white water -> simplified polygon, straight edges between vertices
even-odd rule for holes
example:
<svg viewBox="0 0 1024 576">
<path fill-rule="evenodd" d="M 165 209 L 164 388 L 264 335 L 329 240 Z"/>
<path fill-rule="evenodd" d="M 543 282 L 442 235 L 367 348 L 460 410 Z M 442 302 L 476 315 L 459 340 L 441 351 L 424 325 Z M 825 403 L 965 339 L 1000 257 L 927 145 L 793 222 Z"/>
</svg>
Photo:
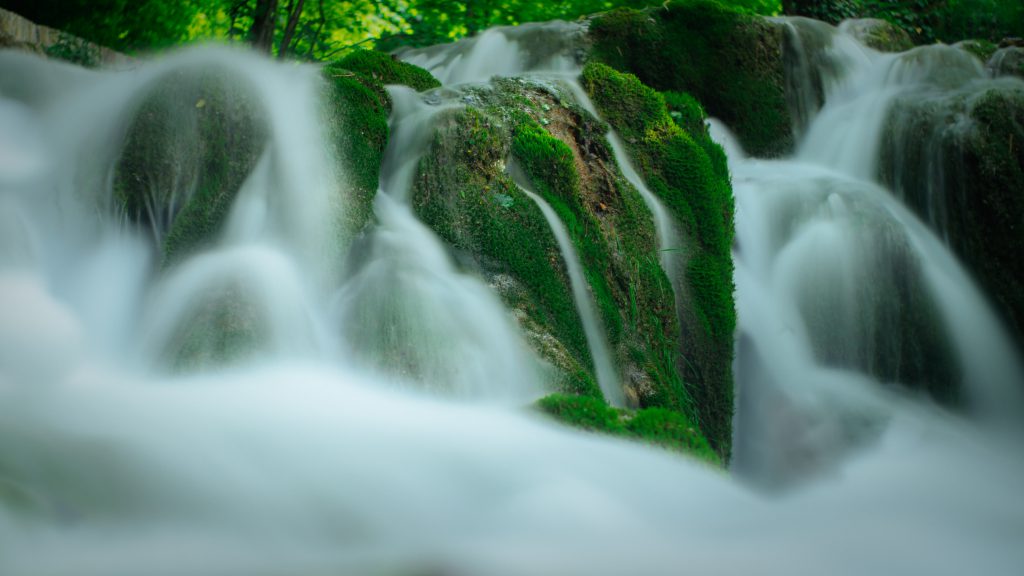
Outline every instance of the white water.
<svg viewBox="0 0 1024 576">
<path fill-rule="evenodd" d="M 405 51 L 399 54 L 402 59 L 428 70 L 446 86 L 487 81 L 494 76 L 517 76 L 527 72 L 553 72 L 572 73 L 579 69 L 577 62 L 578 38 L 584 33 L 581 24 L 558 21 L 542 23 L 529 23 L 513 27 L 496 27 L 455 43 Z"/>
<path fill-rule="evenodd" d="M 272 268 L 246 274 L 258 311 L 285 301 L 309 314 L 317 347 L 296 358 L 272 347 L 263 357 L 228 369 L 187 376 L 163 376 L 138 349 L 149 316 L 164 309 L 157 294 L 175 295 L 170 278 L 154 273 L 148 242 L 89 203 L 105 193 L 103 168 L 118 149 L 112 130 L 141 83 L 168 68 L 216 59 L 252 78 L 276 127 L 316 108 L 297 104 L 318 85 L 312 70 L 272 64 L 246 55 L 201 51 L 177 55 L 127 74 L 84 74 L 24 57 L 0 54 L 0 119 L 0 151 L 20 150 L 0 158 L 0 508 L 0 574 L 15 576 L 454 573 L 485 574 L 836 574 L 1017 575 L 1024 564 L 1024 505 L 1018 484 L 1024 470 L 1018 437 L 1000 437 L 915 399 L 894 394 L 859 372 L 817 363 L 797 306 L 819 275 L 801 273 L 814 264 L 826 280 L 848 269 L 847 258 L 873 249 L 852 245 L 858 228 L 898 230 L 936 279 L 929 279 L 958 333 L 960 352 L 1003 376 L 1000 356 L 985 349 L 1006 341 L 987 324 L 985 306 L 951 257 L 916 221 L 877 188 L 821 167 L 730 158 L 737 200 L 737 276 L 739 315 L 737 465 L 753 477 L 803 481 L 782 496 L 752 492 L 723 473 L 652 449 L 557 428 L 520 410 L 435 399 L 391 384 L 397 376 L 369 373 L 348 359 L 330 309 L 331 295 L 303 254 L 319 242 L 300 242 L 267 225 L 260 240 L 214 249 L 224 262 L 188 261 L 180 273 L 234 277 L 258 259 Z M 409 215 L 396 179 L 385 177 L 378 208 L 380 242 L 412 245 L 387 251 L 395 272 L 430 270 L 437 292 L 471 290 L 438 254 L 439 243 Z M 300 153 L 329 149 L 316 131 L 275 132 L 272 145 Z M 302 186 L 279 177 L 269 192 L 314 201 L 334 186 Z M 315 118 L 295 118 L 295 126 L 316 126 Z M 779 213 L 795 202 L 799 218 Z M 332 183 L 329 172 L 307 182 Z"/>
<path fill-rule="evenodd" d="M 888 311 L 898 283 L 909 282 L 912 296 L 922 302 L 931 301 L 937 310 L 939 336 L 949 339 L 952 357 L 940 350 L 934 353 L 960 367 L 950 379 L 964 390 L 966 402 L 982 420 L 1018 420 L 1022 406 L 1020 382 L 1024 381 L 1020 360 L 976 285 L 940 240 L 889 193 L 875 184 L 881 136 L 888 108 L 896 97 L 921 90 L 956 85 L 981 73 L 978 63 L 949 47 L 924 47 L 899 55 L 881 55 L 846 39 L 831 46 L 851 52 L 836 59 L 848 63 L 826 87 L 827 102 L 811 122 L 795 160 L 769 162 L 746 158 L 727 130 L 712 122 L 712 133 L 729 152 L 737 207 L 735 265 L 739 330 L 736 370 L 738 399 L 733 466 L 743 476 L 770 486 L 783 486 L 831 468 L 848 453 L 872 444 L 894 414 L 876 392 L 889 384 L 878 380 L 884 363 L 900 366 L 912 361 L 897 348 L 903 339 L 921 340 Z M 767 417 L 766 406 L 785 417 Z"/>
<path fill-rule="evenodd" d="M 594 369 L 598 383 L 606 400 L 613 406 L 624 407 L 625 400 L 620 381 L 607 344 L 601 322 L 596 310 L 582 266 L 567 230 L 552 207 L 542 198 L 519 183 L 520 190 L 538 205 L 555 238 L 568 273 L 575 305 L 581 320 L 590 353 L 593 359 Z"/>
</svg>

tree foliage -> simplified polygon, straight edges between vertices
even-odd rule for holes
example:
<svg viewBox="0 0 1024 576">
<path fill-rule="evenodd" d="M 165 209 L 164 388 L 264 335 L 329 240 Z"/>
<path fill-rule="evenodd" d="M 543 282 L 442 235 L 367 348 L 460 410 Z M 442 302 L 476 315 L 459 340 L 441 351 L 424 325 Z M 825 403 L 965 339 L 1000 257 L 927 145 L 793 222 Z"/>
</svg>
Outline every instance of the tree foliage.
<svg viewBox="0 0 1024 576">
<path fill-rule="evenodd" d="M 403 45 L 420 46 L 455 40 L 493 26 L 557 19 L 572 19 L 621 7 L 656 8 L 669 4 L 671 0 L 566 0 L 547 2 L 520 0 L 0 0 L 0 5 L 32 20 L 117 50 L 136 53 L 193 41 L 211 40 L 249 42 L 261 50 L 283 57 L 322 61 L 335 59 L 354 46 L 392 49 Z M 1024 36 L 1024 3 L 1019 0 L 719 0 L 723 4 L 742 12 L 769 15 L 781 13 L 808 16 L 834 23 L 846 18 L 873 17 L 886 19 L 909 31 L 918 42 L 949 41 L 972 38 L 996 41 L 1008 36 Z"/>
<path fill-rule="evenodd" d="M 782 9 L 785 14 L 811 17 L 835 24 L 844 19 L 869 17 L 885 19 L 905 29 L 920 43 L 939 41 L 950 43 L 965 39 L 983 39 L 996 42 L 1005 37 L 1024 36 L 1024 3 L 1019 0 L 783 0 Z"/>
<path fill-rule="evenodd" d="M 39 23 L 60 29 L 102 45 L 130 53 L 163 48 L 176 44 L 200 40 L 248 41 L 257 48 L 280 56 L 311 60 L 330 60 L 354 45 L 370 47 L 375 44 L 391 48 L 406 45 L 420 46 L 455 40 L 493 26 L 557 19 L 571 19 L 624 6 L 638 8 L 663 5 L 665 0 L 574 0 L 550 2 L 518 0 L 0 0 L 0 5 Z M 726 0 L 745 11 L 769 14 L 779 12 L 779 0 Z"/>
</svg>

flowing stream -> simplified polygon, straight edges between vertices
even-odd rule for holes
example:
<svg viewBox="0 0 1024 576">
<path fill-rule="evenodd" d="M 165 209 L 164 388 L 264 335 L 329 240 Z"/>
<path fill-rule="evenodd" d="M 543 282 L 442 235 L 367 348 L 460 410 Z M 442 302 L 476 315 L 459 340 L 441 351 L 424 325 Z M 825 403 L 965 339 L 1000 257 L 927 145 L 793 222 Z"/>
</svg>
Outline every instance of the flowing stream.
<svg viewBox="0 0 1024 576">
<path fill-rule="evenodd" d="M 959 574 L 1016 575 L 1024 564 L 1020 432 L 991 426 L 1000 416 L 1019 422 L 1020 363 L 982 295 L 938 236 L 873 179 L 884 102 L 898 88 L 861 79 L 923 83 L 930 56 L 879 56 L 844 38 L 832 46 L 855 64 L 840 70 L 819 111 L 809 109 L 804 142 L 796 158 L 772 162 L 744 158 L 724 127 L 712 125 L 729 152 L 736 200 L 737 410 L 732 474 L 652 448 L 561 428 L 521 408 L 541 387 L 511 319 L 482 282 L 457 270 L 440 241 L 410 210 L 408 192 L 434 120 L 452 105 L 393 88 L 394 115 L 372 227 L 346 262 L 327 231 L 347 179 L 336 171 L 319 111 L 323 82 L 314 68 L 273 63 L 243 52 L 206 48 L 173 53 L 124 71 L 89 72 L 22 54 L 0 52 L 0 574 L 9 575 L 552 574 Z M 267 119 L 267 145 L 233 206 L 223 235 L 203 252 L 162 270 L 152 243 L 167 232 L 157 217 L 147 229 L 112 216 L 111 173 L 130 117 L 159 80 L 213 65 L 233 73 Z M 571 72 L 574 24 L 487 31 L 476 40 L 405 55 L 432 68 L 445 83 L 477 81 L 488 62 L 501 62 L 500 73 Z M 262 327 L 258 353 L 218 369 L 167 371 L 167 357 L 181 352 L 181 325 L 223 291 L 244 303 L 244 317 Z M 938 395 L 961 389 L 970 411 L 958 417 L 895 382 Z M 185 181 L 171 184 L 184 195 L 195 193 Z"/>
<path fill-rule="evenodd" d="M 598 383 L 605 398 L 612 406 L 624 407 L 624 397 L 618 377 L 590 291 L 578 256 L 568 231 L 553 208 L 542 198 L 525 186 L 525 176 L 518 174 L 519 170 L 511 170 L 520 188 L 540 209 L 552 232 L 558 245 L 569 276 L 574 302 L 578 311 L 593 361 Z"/>
</svg>

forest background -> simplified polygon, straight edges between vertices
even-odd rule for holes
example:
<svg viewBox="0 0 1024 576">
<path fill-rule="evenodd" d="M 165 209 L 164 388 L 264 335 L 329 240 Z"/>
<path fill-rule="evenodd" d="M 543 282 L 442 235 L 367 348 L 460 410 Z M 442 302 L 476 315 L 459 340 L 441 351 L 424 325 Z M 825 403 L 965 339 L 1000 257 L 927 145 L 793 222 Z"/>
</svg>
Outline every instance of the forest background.
<svg viewBox="0 0 1024 576">
<path fill-rule="evenodd" d="M 569 20 L 619 7 L 655 8 L 668 2 L 645 0 L 556 0 L 544 2 L 518 0 L 141 0 L 0 0 L 0 6 L 36 22 L 128 54 L 140 54 L 177 45 L 204 41 L 247 42 L 276 57 L 313 61 L 331 61 L 356 48 L 394 49 L 403 46 L 422 46 L 456 40 L 493 26 L 559 19 Z M 834 23 L 846 18 L 872 17 L 885 19 L 906 29 L 918 44 L 976 39 L 998 42 L 1004 38 L 1024 36 L 1024 3 L 1020 0 L 720 0 L 723 4 L 745 12 L 764 15 L 803 15 Z M 51 48 L 67 59 L 78 49 L 69 36 L 69 43 Z"/>
</svg>

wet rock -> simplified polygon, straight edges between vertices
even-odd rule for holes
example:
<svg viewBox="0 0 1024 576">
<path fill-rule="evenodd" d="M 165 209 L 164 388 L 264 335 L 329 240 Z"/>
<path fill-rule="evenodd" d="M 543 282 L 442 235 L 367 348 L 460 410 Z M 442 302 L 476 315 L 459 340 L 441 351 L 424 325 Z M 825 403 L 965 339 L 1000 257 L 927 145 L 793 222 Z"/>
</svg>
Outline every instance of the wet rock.
<svg viewBox="0 0 1024 576">
<path fill-rule="evenodd" d="M 1024 79 L 1024 47 L 1012 46 L 1008 46 L 1000 48 L 994 52 L 985 65 L 994 77 L 1002 76 L 1016 76 Z"/>
<path fill-rule="evenodd" d="M 840 29 L 849 33 L 864 44 L 876 50 L 884 52 L 901 52 L 913 48 L 914 44 L 908 33 L 890 22 L 884 20 L 872 18 L 846 20 L 840 24 Z"/>
</svg>

